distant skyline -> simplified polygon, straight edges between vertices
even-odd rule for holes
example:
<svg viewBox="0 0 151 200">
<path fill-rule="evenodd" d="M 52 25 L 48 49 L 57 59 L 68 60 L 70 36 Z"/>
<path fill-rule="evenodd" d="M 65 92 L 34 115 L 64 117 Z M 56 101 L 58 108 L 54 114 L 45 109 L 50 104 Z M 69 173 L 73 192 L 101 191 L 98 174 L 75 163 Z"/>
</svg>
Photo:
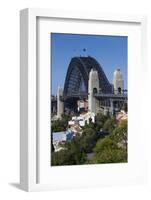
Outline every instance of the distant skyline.
<svg viewBox="0 0 151 200">
<path fill-rule="evenodd" d="M 50 36 L 51 40 L 50 44 L 51 50 L 51 62 L 52 80 L 51 85 L 52 83 L 51 90 L 52 88 L 51 94 L 56 96 L 58 84 L 63 88 L 66 75 L 68 67 L 72 57 L 79 56 L 91 56 L 95 58 L 99 62 L 111 84 L 112 82 L 114 69 L 120 68 L 123 75 L 124 83 L 124 88 L 127 89 L 127 64 L 128 60 L 127 55 L 127 46 L 128 40 L 127 36 L 117 36 L 97 35 L 73 34 L 55 33 L 51 33 Z M 85 49 L 85 51 L 82 50 Z"/>
</svg>

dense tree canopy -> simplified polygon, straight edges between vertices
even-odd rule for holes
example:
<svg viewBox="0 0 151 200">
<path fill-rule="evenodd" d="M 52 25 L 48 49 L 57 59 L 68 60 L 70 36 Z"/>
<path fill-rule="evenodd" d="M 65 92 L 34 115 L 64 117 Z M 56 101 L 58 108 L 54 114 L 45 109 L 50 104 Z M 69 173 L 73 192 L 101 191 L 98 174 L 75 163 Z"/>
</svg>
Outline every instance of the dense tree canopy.
<svg viewBox="0 0 151 200">
<path fill-rule="evenodd" d="M 122 146 L 127 149 L 127 142 L 128 138 L 127 133 L 127 120 L 126 120 L 122 122 L 121 123 L 113 132 L 110 137 L 110 138 L 116 142 L 119 146 Z"/>
<path fill-rule="evenodd" d="M 80 141 L 78 137 L 78 136 L 75 138 L 70 142 L 66 142 L 66 143 L 63 150 L 61 150 L 58 152 L 56 152 L 52 153 L 52 165 L 56 166 L 57 165 L 73 165 L 84 164 L 86 160 L 86 154 L 83 152 L 81 147 L 80 146 Z"/>
<path fill-rule="evenodd" d="M 100 113 L 99 112 L 96 116 L 96 131 L 100 131 L 103 127 L 105 122 L 107 122 L 105 121 L 111 117 L 107 116 L 106 116 Z"/>
<path fill-rule="evenodd" d="M 82 134 L 80 142 L 82 149 L 85 153 L 88 153 L 92 152 L 93 147 L 95 146 L 96 140 L 96 133 L 94 129 L 90 128 L 86 128 L 86 130 L 85 128 Z"/>
<path fill-rule="evenodd" d="M 106 120 L 103 126 L 103 131 L 107 132 L 112 133 L 116 126 L 116 122 L 115 118 L 110 118 Z"/>
<path fill-rule="evenodd" d="M 62 115 L 62 118 L 51 122 L 51 132 L 55 132 L 64 131 L 66 130 L 68 126 L 68 121 L 72 118 L 68 115 L 64 115 L 66 114 Z"/>
<path fill-rule="evenodd" d="M 115 141 L 112 140 L 108 137 L 106 137 L 106 138 L 98 140 L 98 141 L 94 149 L 94 153 L 95 153 L 93 158 L 91 162 L 92 163 L 113 163 L 126 162 L 127 160 L 127 154 L 126 150 L 125 150 L 117 145 Z"/>
<path fill-rule="evenodd" d="M 127 121 L 123 121 L 120 125 L 115 128 L 114 125 L 115 122 L 114 119 L 109 119 L 105 122 L 104 127 L 108 128 L 108 132 L 109 130 L 111 134 L 103 139 L 99 139 L 97 142 L 95 147 L 93 151 L 94 152 L 94 156 L 90 163 L 112 163 L 127 162 Z"/>
</svg>

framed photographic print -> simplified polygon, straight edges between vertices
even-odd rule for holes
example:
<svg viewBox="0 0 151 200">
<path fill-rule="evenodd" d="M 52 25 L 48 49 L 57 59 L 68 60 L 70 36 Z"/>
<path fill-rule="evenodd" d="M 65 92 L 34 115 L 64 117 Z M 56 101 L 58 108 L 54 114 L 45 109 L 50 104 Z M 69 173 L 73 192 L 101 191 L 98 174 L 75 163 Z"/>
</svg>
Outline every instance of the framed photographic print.
<svg viewBox="0 0 151 200">
<path fill-rule="evenodd" d="M 49 190 L 69 188 L 94 187 L 114 185 L 122 185 L 142 183 L 146 182 L 147 173 L 146 170 L 146 151 L 143 115 L 142 109 L 144 100 L 142 94 L 145 88 L 147 67 L 146 60 L 146 18 L 143 16 L 132 16 L 104 15 L 97 13 L 88 13 L 60 12 L 44 9 L 25 9 L 20 12 L 21 19 L 20 28 L 21 35 L 20 40 L 21 47 L 20 60 L 21 61 L 20 80 L 21 87 L 20 94 L 20 119 L 20 131 L 21 135 L 20 150 L 20 179 L 21 187 L 27 191 Z"/>
</svg>

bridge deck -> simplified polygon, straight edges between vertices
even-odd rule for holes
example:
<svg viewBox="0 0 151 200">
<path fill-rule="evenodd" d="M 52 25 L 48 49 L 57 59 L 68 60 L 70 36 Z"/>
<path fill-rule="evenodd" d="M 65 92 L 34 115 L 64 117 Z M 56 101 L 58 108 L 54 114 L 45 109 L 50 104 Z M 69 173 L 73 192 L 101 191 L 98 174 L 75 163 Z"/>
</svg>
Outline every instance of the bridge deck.
<svg viewBox="0 0 151 200">
<path fill-rule="evenodd" d="M 115 94 L 111 93 L 107 94 L 101 93 L 97 93 L 92 96 L 96 97 L 98 99 L 108 99 L 106 98 L 110 99 L 114 99 L 125 100 L 127 99 L 127 93 L 119 94 Z M 62 97 L 62 99 L 66 100 L 64 99 L 77 98 L 88 98 L 88 93 L 82 93 L 78 92 L 80 93 L 69 94 L 65 96 Z"/>
<path fill-rule="evenodd" d="M 95 96 L 93 97 L 104 98 L 112 98 L 123 99 L 127 99 L 127 94 L 108 94 L 98 93 L 93 95 Z"/>
</svg>

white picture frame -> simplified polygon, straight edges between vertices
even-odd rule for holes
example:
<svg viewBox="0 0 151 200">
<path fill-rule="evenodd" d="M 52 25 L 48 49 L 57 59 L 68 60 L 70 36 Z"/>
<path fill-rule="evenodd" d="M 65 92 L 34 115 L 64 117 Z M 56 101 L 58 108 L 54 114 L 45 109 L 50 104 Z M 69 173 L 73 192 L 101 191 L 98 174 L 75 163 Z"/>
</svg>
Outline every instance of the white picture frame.
<svg viewBox="0 0 151 200">
<path fill-rule="evenodd" d="M 139 175 L 132 175 L 132 173 L 129 174 L 127 179 L 123 177 L 123 181 L 118 175 L 110 178 L 106 176 L 106 181 L 100 183 L 95 176 L 93 181 L 96 180 L 96 184 L 88 183 L 86 179 L 82 184 L 78 183 L 74 184 L 71 180 L 70 184 L 66 182 L 65 184 L 58 184 L 40 182 L 38 177 L 41 172 L 39 169 L 40 164 L 39 161 L 39 154 L 41 153 L 39 149 L 39 141 L 37 133 L 39 128 L 37 123 L 39 119 L 38 116 L 39 113 L 38 108 L 38 101 L 39 95 L 38 90 L 39 84 L 37 65 L 38 60 L 37 51 L 38 42 L 37 37 L 37 18 L 45 18 L 48 20 L 55 19 L 75 21 L 91 21 L 91 23 L 96 22 L 98 23 L 101 22 L 117 24 L 126 24 L 129 26 L 133 26 L 134 24 L 138 24 L 140 29 L 140 41 L 141 55 L 140 73 L 144 73 L 144 76 L 146 76 L 143 69 L 147 70 L 146 58 L 147 50 L 146 31 L 147 33 L 146 24 L 146 16 L 130 16 L 106 14 L 94 13 L 78 12 L 66 11 L 57 11 L 46 9 L 25 9 L 20 11 L 20 182 L 21 188 L 27 191 L 34 191 L 45 190 L 58 189 L 78 187 L 95 187 L 109 185 L 124 185 L 131 184 L 142 183 L 146 182 L 147 175 L 146 171 L 145 142 L 145 134 L 139 139 L 142 141 L 143 149 L 142 155 L 143 157 L 143 162 L 139 168 Z M 142 90 L 145 86 L 145 78 L 142 82 Z M 99 166 L 91 166 L 95 169 L 99 170 Z M 85 168 L 86 172 L 85 175 L 88 175 L 89 171 Z M 120 172 L 120 168 L 116 168 L 115 171 L 119 170 Z M 104 180 L 105 176 L 101 179 Z M 142 124 L 143 127 L 143 121 Z"/>
</svg>

